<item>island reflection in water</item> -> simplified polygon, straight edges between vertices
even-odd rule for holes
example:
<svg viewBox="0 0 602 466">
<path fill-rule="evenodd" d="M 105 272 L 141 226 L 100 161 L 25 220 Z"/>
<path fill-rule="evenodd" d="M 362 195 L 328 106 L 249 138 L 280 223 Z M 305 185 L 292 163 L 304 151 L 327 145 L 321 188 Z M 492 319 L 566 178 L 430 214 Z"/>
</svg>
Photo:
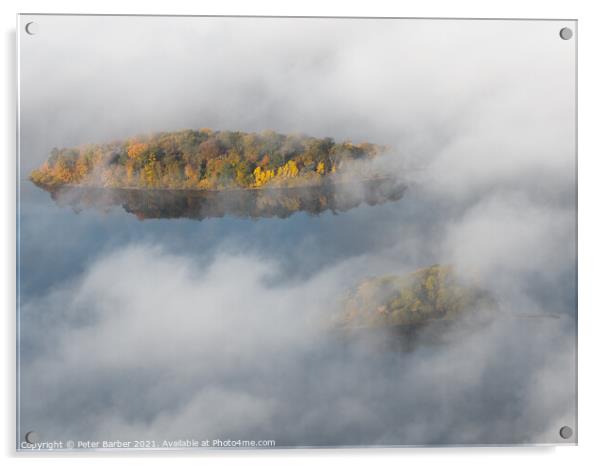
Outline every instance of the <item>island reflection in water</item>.
<svg viewBox="0 0 602 466">
<path fill-rule="evenodd" d="M 393 178 L 380 178 L 368 180 L 340 183 L 324 183 L 320 185 L 299 187 L 284 187 L 214 191 L 200 190 L 176 190 L 158 189 L 152 190 L 96 187 L 56 186 L 38 186 L 49 192 L 52 198 L 58 205 L 70 207 L 76 212 L 89 208 L 93 208 L 105 211 L 114 206 L 122 206 L 126 212 L 133 214 L 139 219 L 184 218 L 201 220 L 205 218 L 222 217 L 227 215 L 245 218 L 263 218 L 274 217 L 285 218 L 301 210 L 315 216 L 326 211 L 339 212 L 346 211 L 362 204 L 375 205 L 401 199 L 406 188 L 404 184 Z"/>
</svg>

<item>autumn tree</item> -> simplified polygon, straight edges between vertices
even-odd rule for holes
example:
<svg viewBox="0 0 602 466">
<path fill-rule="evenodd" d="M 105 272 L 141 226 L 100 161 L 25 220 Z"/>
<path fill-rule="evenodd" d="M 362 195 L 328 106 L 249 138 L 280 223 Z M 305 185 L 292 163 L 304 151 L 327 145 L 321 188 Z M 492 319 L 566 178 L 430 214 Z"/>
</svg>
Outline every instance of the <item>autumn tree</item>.
<svg viewBox="0 0 602 466">
<path fill-rule="evenodd" d="M 139 161 L 149 148 L 148 144 L 144 143 L 134 143 L 129 146 L 127 150 L 127 154 L 130 159 L 135 161 Z"/>
</svg>

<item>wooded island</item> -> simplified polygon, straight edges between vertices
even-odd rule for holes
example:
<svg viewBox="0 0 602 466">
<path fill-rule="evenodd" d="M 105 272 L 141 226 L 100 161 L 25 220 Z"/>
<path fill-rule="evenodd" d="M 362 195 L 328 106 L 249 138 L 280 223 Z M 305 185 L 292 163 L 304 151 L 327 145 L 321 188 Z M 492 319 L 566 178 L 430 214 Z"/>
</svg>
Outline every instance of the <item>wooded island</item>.
<svg viewBox="0 0 602 466">
<path fill-rule="evenodd" d="M 285 135 L 269 130 L 258 133 L 235 131 L 216 131 L 205 129 L 160 133 L 102 144 L 93 144 L 72 148 L 54 149 L 42 166 L 31 172 L 30 179 L 39 186 L 81 186 L 115 188 L 208 190 L 253 189 L 266 187 L 318 185 L 328 178 L 342 178 L 361 162 L 373 159 L 385 153 L 386 147 L 369 143 L 354 144 L 347 141 L 336 143 L 332 138 L 317 138 L 299 134 Z M 362 175 L 365 179 L 378 174 L 362 171 Z"/>
</svg>

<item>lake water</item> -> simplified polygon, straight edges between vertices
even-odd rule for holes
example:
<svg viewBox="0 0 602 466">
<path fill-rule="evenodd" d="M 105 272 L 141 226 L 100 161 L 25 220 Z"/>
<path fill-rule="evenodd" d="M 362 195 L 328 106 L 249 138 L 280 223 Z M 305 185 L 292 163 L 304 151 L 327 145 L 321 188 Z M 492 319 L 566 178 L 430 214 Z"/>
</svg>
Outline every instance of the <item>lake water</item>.
<svg viewBox="0 0 602 466">
<path fill-rule="evenodd" d="M 20 434 L 36 429 L 46 439 L 140 439 L 156 441 L 186 439 L 275 439 L 278 445 L 365 445 L 557 442 L 556 423 L 574 424 L 575 282 L 574 250 L 558 251 L 550 274 L 499 259 L 483 272 L 483 283 L 496 294 L 507 314 L 484 327 L 463 322 L 446 331 L 438 344 L 419 344 L 410 351 L 376 343 L 379 337 L 343 342 L 324 331 L 327 314 L 347 288 L 364 278 L 387 273 L 401 274 L 458 257 L 449 243 L 450 229 L 474 210 L 474 203 L 443 199 L 411 184 L 400 199 L 376 205 L 363 204 L 342 212 L 295 212 L 285 218 L 243 218 L 227 215 L 217 218 L 144 218 L 112 202 L 81 209 L 55 202 L 48 193 L 23 180 L 20 215 Z M 470 259 L 471 245 L 460 241 L 460 250 Z M 558 390 L 542 399 L 550 383 Z M 571 215 L 571 208 L 561 205 L 562 216 Z"/>
</svg>

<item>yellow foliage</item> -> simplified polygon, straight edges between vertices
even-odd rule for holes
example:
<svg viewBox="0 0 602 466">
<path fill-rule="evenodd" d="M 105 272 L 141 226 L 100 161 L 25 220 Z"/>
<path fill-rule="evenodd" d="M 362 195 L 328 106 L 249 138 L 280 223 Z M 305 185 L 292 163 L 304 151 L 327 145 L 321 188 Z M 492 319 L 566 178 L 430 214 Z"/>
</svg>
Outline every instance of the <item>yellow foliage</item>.
<svg viewBox="0 0 602 466">
<path fill-rule="evenodd" d="M 297 165 L 293 160 L 289 160 L 286 164 L 278 168 L 277 172 L 277 176 L 287 178 L 296 177 L 299 172 Z"/>
<path fill-rule="evenodd" d="M 143 175 L 146 186 L 154 186 L 157 181 L 156 165 L 157 165 L 156 157 L 153 153 L 149 158 L 148 162 L 144 165 L 143 170 Z"/>
<path fill-rule="evenodd" d="M 265 185 L 268 182 L 275 176 L 274 170 L 264 170 L 258 166 L 253 172 L 255 180 L 255 186 L 257 187 Z"/>
<path fill-rule="evenodd" d="M 73 180 L 73 173 L 70 169 L 65 161 L 61 159 L 55 165 L 52 171 L 53 177 L 61 184 L 70 184 Z"/>
<path fill-rule="evenodd" d="M 320 161 L 317 166 L 316 171 L 318 174 L 323 175 L 324 175 L 325 171 L 325 165 L 323 161 Z"/>
</svg>

